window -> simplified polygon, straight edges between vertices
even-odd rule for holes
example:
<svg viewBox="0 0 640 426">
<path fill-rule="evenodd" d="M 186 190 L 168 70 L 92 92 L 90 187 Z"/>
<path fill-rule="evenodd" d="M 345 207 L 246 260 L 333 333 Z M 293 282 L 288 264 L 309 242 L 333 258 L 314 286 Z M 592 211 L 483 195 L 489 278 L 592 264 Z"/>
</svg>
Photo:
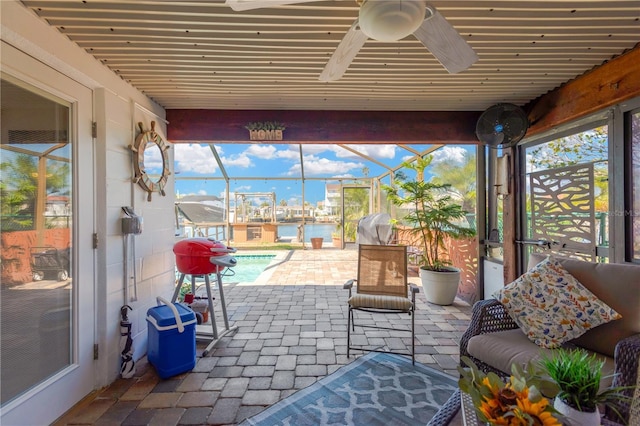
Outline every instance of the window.
<svg viewBox="0 0 640 426">
<path fill-rule="evenodd" d="M 588 129 L 537 145 L 526 149 L 527 196 L 526 203 L 526 239 L 546 243 L 540 247 L 554 253 L 591 260 L 607 258 L 605 249 L 609 246 L 609 228 L 608 126 L 603 125 Z"/>
<path fill-rule="evenodd" d="M 631 192 L 630 215 L 631 241 L 632 260 L 635 262 L 640 262 L 640 111 L 636 110 L 630 114 L 630 126 L 631 154 L 630 158 L 631 180 Z"/>
</svg>

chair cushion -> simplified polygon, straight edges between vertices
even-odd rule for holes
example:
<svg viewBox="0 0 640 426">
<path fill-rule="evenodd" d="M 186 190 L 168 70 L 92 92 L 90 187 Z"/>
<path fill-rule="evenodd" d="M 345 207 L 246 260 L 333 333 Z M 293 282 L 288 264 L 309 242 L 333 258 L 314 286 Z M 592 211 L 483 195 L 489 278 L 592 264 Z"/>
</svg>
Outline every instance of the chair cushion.
<svg viewBox="0 0 640 426">
<path fill-rule="evenodd" d="M 412 304 L 411 300 L 405 297 L 381 295 L 357 294 L 349 299 L 348 303 L 353 308 L 371 308 L 376 309 L 399 310 L 407 312 L 412 309 Z"/>
<path fill-rule="evenodd" d="M 531 341 L 544 348 L 555 348 L 568 341 L 580 336 L 590 329 L 620 318 L 620 314 L 599 299 L 576 279 L 555 259 L 550 257 L 544 260 L 507 286 L 494 293 L 494 297 L 502 303 L 509 314 Z"/>
<path fill-rule="evenodd" d="M 477 335 L 471 338 L 468 343 L 468 353 L 473 357 L 480 360 L 497 369 L 506 373 L 511 373 L 511 364 L 517 364 L 525 367 L 529 361 L 539 361 L 543 356 L 550 356 L 554 350 L 540 347 L 530 341 L 520 329 L 514 329 Z M 602 378 L 600 386 L 601 391 L 612 385 L 614 369 L 614 359 L 597 353 L 598 358 L 605 361 L 602 372 Z M 570 348 L 575 346 L 568 344 L 562 346 Z"/>
</svg>

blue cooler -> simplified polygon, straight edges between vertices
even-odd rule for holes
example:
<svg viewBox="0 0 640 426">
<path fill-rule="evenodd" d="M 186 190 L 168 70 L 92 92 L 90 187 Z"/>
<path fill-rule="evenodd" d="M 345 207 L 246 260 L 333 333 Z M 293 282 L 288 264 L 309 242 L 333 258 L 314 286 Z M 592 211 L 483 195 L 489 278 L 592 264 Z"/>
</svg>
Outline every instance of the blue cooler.
<svg viewBox="0 0 640 426">
<path fill-rule="evenodd" d="M 196 362 L 196 320 L 195 313 L 190 309 L 179 303 L 173 304 L 159 297 L 157 297 L 159 306 L 151 308 L 147 311 L 148 335 L 148 343 L 147 354 L 148 360 L 155 368 L 159 376 L 164 379 L 194 369 Z"/>
</svg>

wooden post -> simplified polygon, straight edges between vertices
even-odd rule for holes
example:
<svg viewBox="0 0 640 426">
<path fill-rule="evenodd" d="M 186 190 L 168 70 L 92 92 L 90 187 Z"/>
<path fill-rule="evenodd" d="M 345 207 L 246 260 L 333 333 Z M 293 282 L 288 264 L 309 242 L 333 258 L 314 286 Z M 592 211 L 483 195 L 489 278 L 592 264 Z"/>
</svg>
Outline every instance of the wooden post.
<svg viewBox="0 0 640 426">
<path fill-rule="evenodd" d="M 514 148 L 508 148 L 502 155 L 509 155 L 508 162 L 508 175 L 507 179 L 508 185 L 508 195 L 504 195 L 503 202 L 503 252 L 504 282 L 509 283 L 517 278 L 517 264 L 516 235 L 517 228 L 516 213 L 516 207 L 515 184 L 514 179 L 515 173 L 514 164 L 515 152 Z"/>
</svg>

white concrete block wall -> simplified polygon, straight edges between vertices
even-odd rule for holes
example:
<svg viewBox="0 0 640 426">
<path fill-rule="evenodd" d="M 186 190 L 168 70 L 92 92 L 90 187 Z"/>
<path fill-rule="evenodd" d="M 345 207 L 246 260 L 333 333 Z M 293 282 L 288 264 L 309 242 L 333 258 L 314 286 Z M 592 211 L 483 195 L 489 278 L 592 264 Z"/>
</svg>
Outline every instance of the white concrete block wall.
<svg viewBox="0 0 640 426">
<path fill-rule="evenodd" d="M 99 291 L 108 302 L 103 306 L 105 321 L 99 329 L 101 352 L 106 359 L 102 373 L 106 382 L 112 381 L 119 374 L 120 356 L 119 336 L 120 308 L 126 302 L 132 309 L 129 313 L 132 329 L 134 358 L 138 359 L 146 354 L 147 335 L 146 314 L 148 309 L 156 304 L 156 296 L 170 297 L 173 286 L 173 263 L 166 263 L 167 253 L 172 255 L 174 212 L 173 179 L 169 180 L 166 190 L 167 197 L 153 192 L 151 201 L 147 201 L 147 192 L 133 181 L 132 153 L 129 146 L 133 144 L 139 131 L 138 122 L 142 122 L 145 130 L 151 129 L 151 121 L 156 121 L 155 130 L 164 137 L 166 128 L 163 118 L 143 108 L 130 99 L 125 99 L 108 90 L 100 89 L 101 105 L 96 105 L 102 113 L 98 122 L 99 130 L 103 121 L 104 132 L 98 132 L 103 140 L 98 144 L 104 151 L 104 165 L 105 209 L 99 209 L 100 220 L 105 226 L 104 241 L 104 274 L 99 281 Z M 128 243 L 128 269 L 130 279 L 125 279 L 125 238 L 121 231 L 122 206 L 129 206 L 139 215 L 143 217 L 143 234 L 130 237 Z M 124 283 L 128 284 L 129 300 L 125 301 Z"/>
</svg>

